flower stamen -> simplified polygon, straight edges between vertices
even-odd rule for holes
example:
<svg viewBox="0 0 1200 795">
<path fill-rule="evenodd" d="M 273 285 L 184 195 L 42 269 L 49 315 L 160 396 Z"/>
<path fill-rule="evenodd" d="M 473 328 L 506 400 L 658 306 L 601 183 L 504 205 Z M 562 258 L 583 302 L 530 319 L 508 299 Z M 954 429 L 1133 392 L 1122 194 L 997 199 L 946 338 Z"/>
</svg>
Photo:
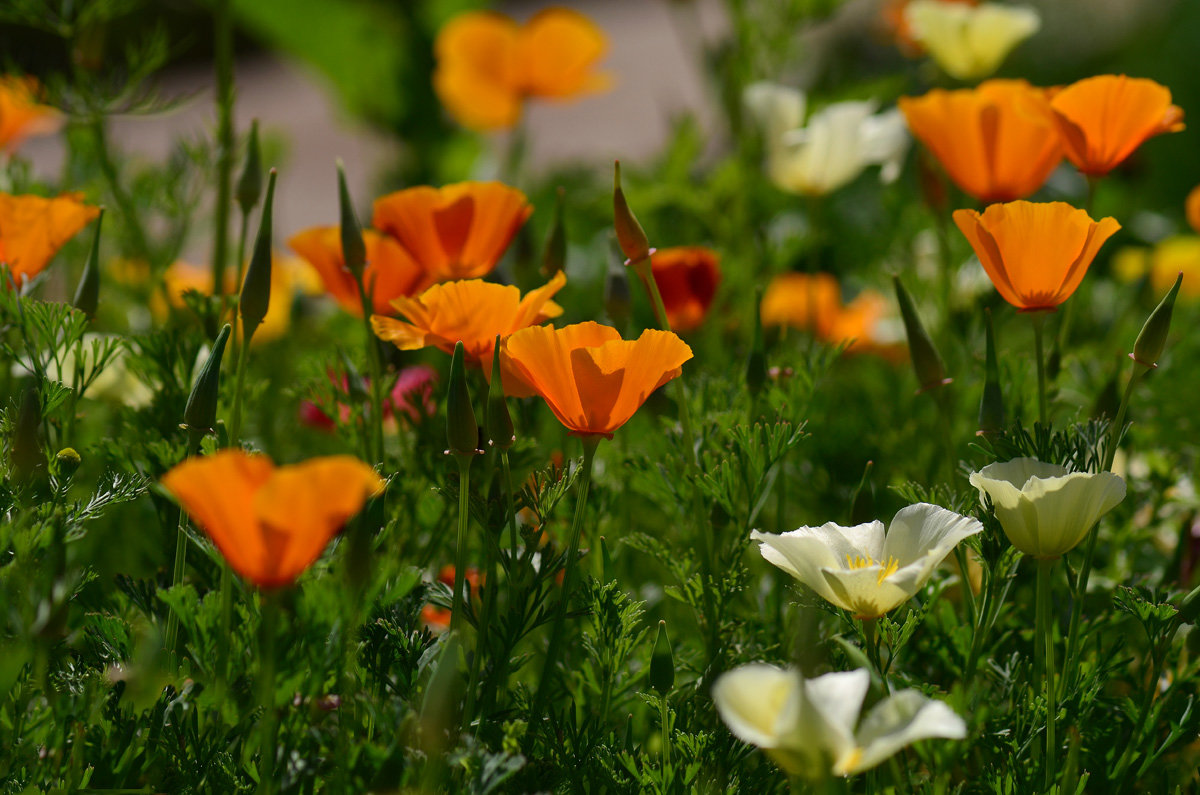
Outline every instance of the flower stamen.
<svg viewBox="0 0 1200 795">
<path fill-rule="evenodd" d="M 895 573 L 899 567 L 899 561 L 895 556 L 889 556 L 885 561 L 876 561 L 868 556 L 853 556 L 847 552 L 846 557 L 846 564 L 848 569 L 855 570 L 877 565 L 881 567 L 878 577 L 878 583 L 881 584 L 888 577 Z"/>
</svg>

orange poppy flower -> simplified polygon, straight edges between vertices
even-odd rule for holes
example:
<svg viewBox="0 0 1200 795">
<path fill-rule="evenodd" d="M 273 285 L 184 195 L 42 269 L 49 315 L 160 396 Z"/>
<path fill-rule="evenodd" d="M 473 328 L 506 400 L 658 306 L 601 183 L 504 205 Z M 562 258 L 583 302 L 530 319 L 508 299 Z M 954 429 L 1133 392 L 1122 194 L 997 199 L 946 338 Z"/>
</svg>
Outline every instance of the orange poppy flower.
<svg viewBox="0 0 1200 795">
<path fill-rule="evenodd" d="M 391 304 L 408 322 L 373 314 L 371 322 L 377 336 L 393 343 L 401 350 L 413 350 L 433 345 L 452 355 L 456 342 L 462 341 L 467 361 L 485 367 L 490 376 L 496 334 L 504 338 L 516 331 L 560 315 L 563 310 L 550 299 L 566 284 L 565 274 L 560 271 L 546 284 L 521 296 L 518 287 L 475 280 L 456 281 L 432 286 L 416 298 L 397 298 Z"/>
<path fill-rule="evenodd" d="M 372 298 L 374 312 L 388 313 L 392 299 L 415 294 L 429 285 L 427 274 L 394 239 L 373 230 L 363 230 L 367 261 L 363 271 L 364 284 Z M 348 313 L 362 317 L 362 304 L 354 277 L 344 265 L 339 226 L 311 227 L 288 239 L 288 245 L 317 271 L 326 290 Z"/>
<path fill-rule="evenodd" d="M 607 88 L 608 77 L 593 70 L 607 49 L 607 38 L 586 16 L 566 8 L 547 8 L 522 25 L 501 14 L 484 10 L 459 14 L 441 29 L 435 43 L 436 67 L 433 85 L 444 107 L 463 125 L 480 131 L 510 127 L 520 118 L 524 99 L 530 96 L 562 100 Z"/>
<path fill-rule="evenodd" d="M 953 215 L 956 224 L 970 243 L 993 284 L 1004 299 L 1022 311 L 1053 310 L 1076 290 L 1101 245 L 1121 227 L 1111 216 L 1095 222 L 1085 211 L 1061 202 L 1039 203 L 1017 201 L 1005 204 L 992 204 L 981 214 L 973 210 L 957 210 Z"/>
<path fill-rule="evenodd" d="M 889 320 L 893 317 L 892 302 L 876 290 L 864 289 L 850 303 L 839 309 L 823 338 L 834 345 L 848 343 L 846 353 L 872 353 L 893 362 L 903 361 L 906 357 L 905 339 L 898 333 L 888 334 Z"/>
<path fill-rule="evenodd" d="M 35 77 L 6 75 L 0 77 L 0 149 L 10 152 L 14 150 L 28 137 L 53 133 L 61 127 L 63 116 L 57 109 L 37 103 L 39 85 Z"/>
<path fill-rule="evenodd" d="M 339 531 L 345 522 L 360 510 L 366 499 L 382 490 L 384 483 L 368 465 L 347 455 L 315 458 L 300 464 L 276 468 L 267 456 L 249 454 L 240 450 L 224 450 L 210 456 L 191 458 L 164 474 L 162 482 L 212 540 L 234 571 L 261 588 L 288 586 L 321 555 L 331 538 Z"/>
<path fill-rule="evenodd" d="M 669 322 L 673 330 L 683 332 L 694 330 L 701 325 L 713 301 L 720 278 L 719 261 L 717 253 L 711 249 L 699 246 L 686 246 L 659 250 L 654 252 L 651 259 L 653 276 L 660 292 Z"/>
<path fill-rule="evenodd" d="M 498 182 L 463 182 L 436 188 L 424 186 L 402 190 L 377 199 L 374 204 L 374 226 L 397 240 L 433 281 L 480 278 L 493 270 L 516 233 L 533 212 L 523 192 Z"/>
<path fill-rule="evenodd" d="M 66 194 L 50 199 L 32 195 L 14 195 L 0 192 L 0 262 L 8 265 L 15 283 L 19 286 L 39 274 L 65 243 L 99 215 L 99 208 L 82 203 L 80 194 Z"/>
<path fill-rule="evenodd" d="M 784 325 L 813 332 L 818 336 L 823 336 L 830 331 L 840 310 L 841 304 L 840 286 L 835 278 L 827 273 L 808 274 L 802 273 L 784 273 L 773 278 L 764 292 L 760 307 L 761 323 L 767 327 Z"/>
<path fill-rule="evenodd" d="M 1123 75 L 1101 75 L 1081 80 L 1055 93 L 1050 102 L 1064 142 L 1066 155 L 1083 174 L 1098 176 L 1106 174 L 1122 162 L 1147 139 L 1157 135 L 1184 129 L 1182 108 L 1172 104 L 1170 90 L 1152 80 L 1127 77 Z"/>
<path fill-rule="evenodd" d="M 962 190 L 986 203 L 1008 201 L 1026 197 L 1038 190 L 1063 158 L 1063 148 L 1045 91 L 1022 80 L 990 80 L 975 88 L 950 91 L 936 89 L 920 97 L 901 97 L 898 103 L 912 133 L 934 154 L 949 176 Z"/>
<path fill-rule="evenodd" d="M 540 395 L 558 419 L 574 436 L 602 435 L 609 438 L 627 421 L 656 389 L 681 374 L 682 364 L 693 357 L 691 350 L 675 333 L 648 329 L 636 340 L 624 340 L 615 329 L 591 321 L 556 329 L 552 326 L 534 326 L 513 334 L 501 351 L 505 394 L 520 397 Z"/>
<path fill-rule="evenodd" d="M 1185 215 L 1188 223 L 1194 231 L 1200 233 L 1200 185 L 1190 191 L 1186 199 L 1185 206 Z"/>
</svg>

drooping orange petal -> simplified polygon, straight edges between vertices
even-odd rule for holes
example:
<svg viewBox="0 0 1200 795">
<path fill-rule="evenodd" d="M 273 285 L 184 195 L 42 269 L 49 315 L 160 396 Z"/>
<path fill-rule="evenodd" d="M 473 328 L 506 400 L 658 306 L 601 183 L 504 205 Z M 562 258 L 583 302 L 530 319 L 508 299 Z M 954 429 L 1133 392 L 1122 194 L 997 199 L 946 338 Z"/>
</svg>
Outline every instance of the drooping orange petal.
<svg viewBox="0 0 1200 795">
<path fill-rule="evenodd" d="M 99 215 L 99 208 L 82 203 L 78 195 L 67 194 L 51 199 L 30 195 L 14 195 L 0 192 L 0 261 L 9 264 L 15 282 L 19 285 L 39 274 L 65 243 Z"/>
<path fill-rule="evenodd" d="M 687 246 L 657 250 L 652 257 L 652 272 L 661 295 L 671 328 L 679 333 L 697 329 L 702 323 L 715 296 L 720 279 L 719 260 L 715 251 L 702 246 Z"/>
<path fill-rule="evenodd" d="M 176 497 L 196 523 L 210 538 L 235 572 L 254 582 L 267 573 L 263 566 L 266 550 L 254 508 L 256 494 L 271 477 L 275 467 L 266 456 L 251 455 L 239 450 L 224 450 L 209 456 L 191 458 L 166 473 L 162 479 L 162 485 Z"/>
<path fill-rule="evenodd" d="M 520 117 L 522 100 L 519 82 L 518 53 L 519 27 L 510 19 L 495 12 L 477 11 L 457 15 L 439 31 L 435 45 L 437 65 L 434 75 L 434 86 L 440 100 L 453 117 L 466 127 L 479 130 L 490 130 L 513 126 Z"/>
<path fill-rule="evenodd" d="M 774 277 L 765 290 L 760 309 L 763 326 L 789 325 L 795 328 L 812 330 L 819 336 L 827 332 L 841 304 L 840 288 L 836 279 L 828 273 L 809 274 L 797 273 L 785 273 Z"/>
<path fill-rule="evenodd" d="M 361 314 L 361 304 L 353 277 L 345 267 L 341 247 L 340 231 L 338 226 L 327 226 L 310 228 L 292 236 L 287 242 L 289 247 L 316 269 L 328 293 L 348 312 Z"/>
<path fill-rule="evenodd" d="M 570 9 L 557 7 L 544 9 L 532 17 L 520 30 L 517 45 L 517 63 L 518 83 L 523 93 L 544 98 L 564 99 L 607 88 L 608 77 L 593 70 L 608 48 L 607 36 L 588 17 Z"/>
<path fill-rule="evenodd" d="M 37 98 L 39 85 L 36 79 L 30 76 L 0 75 L 0 149 L 10 152 L 16 149 L 26 138 L 55 132 L 63 125 L 63 115 L 54 108 L 38 103 Z"/>
<path fill-rule="evenodd" d="M 1066 155 L 1083 173 L 1095 176 L 1105 175 L 1122 162 L 1147 139 L 1156 135 L 1183 130 L 1183 110 L 1171 103 L 1171 90 L 1151 80 L 1128 77 L 1124 75 L 1101 75 L 1081 80 L 1055 93 L 1051 101 L 1066 148 Z"/>
<path fill-rule="evenodd" d="M 1004 265 L 1003 258 L 991 234 L 983 227 L 979 212 L 968 209 L 960 209 L 953 212 L 953 219 L 974 250 L 982 266 L 997 290 L 1006 301 L 1019 308 L 1024 308 L 1023 300 L 1009 277 Z"/>
</svg>

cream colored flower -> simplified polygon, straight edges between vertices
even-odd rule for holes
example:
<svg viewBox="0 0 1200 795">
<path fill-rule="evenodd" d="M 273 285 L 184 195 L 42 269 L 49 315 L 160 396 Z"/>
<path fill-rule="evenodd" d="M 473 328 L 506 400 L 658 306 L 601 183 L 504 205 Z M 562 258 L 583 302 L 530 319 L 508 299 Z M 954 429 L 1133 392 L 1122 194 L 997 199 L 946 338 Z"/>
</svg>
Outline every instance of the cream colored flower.
<svg viewBox="0 0 1200 795">
<path fill-rule="evenodd" d="M 1064 467 L 1030 458 L 1017 458 L 1009 461 L 991 464 L 970 476 L 970 483 L 979 490 L 981 499 L 990 497 L 996 516 L 1013 546 L 1020 551 L 1036 558 L 1056 558 L 1075 547 L 1099 519 L 1123 500 L 1126 493 L 1125 480 L 1110 472 L 1093 473 L 1070 472 Z"/>
<path fill-rule="evenodd" d="M 871 769 L 911 742 L 931 738 L 963 739 L 966 735 L 965 722 L 947 706 L 912 689 L 897 692 L 876 705 L 859 724 L 863 701 L 869 688 L 870 676 L 866 669 L 826 674 L 806 681 L 796 670 L 757 663 L 739 667 L 720 676 L 713 685 L 712 697 L 724 722 L 737 738 L 761 748 L 787 773 L 815 779 L 830 775 L 849 776 Z"/>
<path fill-rule="evenodd" d="M 761 542 L 760 551 L 765 559 L 792 575 L 832 604 L 852 612 L 859 618 L 874 618 L 884 614 L 911 598 L 928 580 L 937 566 L 962 539 L 982 531 L 982 525 L 978 521 L 927 503 L 920 503 L 899 510 L 886 532 L 881 521 L 846 528 L 830 522 L 818 527 L 804 527 L 782 534 L 751 532 L 751 538 Z"/>
<path fill-rule="evenodd" d="M 976 6 L 959 3 L 949 3 L 938 0 L 914 0 L 906 7 L 905 14 L 914 40 L 926 48 L 939 67 L 952 77 L 962 80 L 977 80 L 991 75 L 1015 47 L 1040 29 L 1040 17 L 1033 8 L 984 2 Z"/>
<path fill-rule="evenodd" d="M 804 123 L 806 101 L 804 93 L 771 83 L 758 83 L 748 87 L 744 97 L 747 108 L 763 128 L 767 149 L 767 172 L 771 180 L 782 190 L 809 195 L 825 195 L 848 184 L 869 165 L 882 164 L 881 177 L 886 183 L 898 177 L 909 140 L 903 117 L 896 109 L 876 115 L 876 102 L 867 101 L 834 103 L 815 113 Z"/>
<path fill-rule="evenodd" d="M 78 348 L 73 346 L 60 350 L 56 356 L 47 360 L 46 377 L 68 388 L 74 388 L 77 368 L 76 351 L 80 352 L 78 370 L 83 379 L 87 379 L 85 394 L 88 398 L 122 404 L 135 409 L 144 408 L 152 402 L 156 390 L 129 369 L 125 360 L 127 353 L 125 344 L 108 335 L 89 332 L 84 334 Z M 34 373 L 33 365 L 26 360 L 20 360 L 13 364 L 13 374 Z M 102 359 L 103 367 L 98 369 Z"/>
</svg>

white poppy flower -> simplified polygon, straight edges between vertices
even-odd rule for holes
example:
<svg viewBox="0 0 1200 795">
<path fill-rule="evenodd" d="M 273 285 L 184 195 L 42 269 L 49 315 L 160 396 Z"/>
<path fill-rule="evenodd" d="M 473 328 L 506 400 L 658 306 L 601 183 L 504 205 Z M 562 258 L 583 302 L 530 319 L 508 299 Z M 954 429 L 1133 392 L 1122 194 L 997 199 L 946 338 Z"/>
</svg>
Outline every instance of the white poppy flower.
<svg viewBox="0 0 1200 795">
<path fill-rule="evenodd" d="M 878 521 L 851 527 L 828 523 L 819 527 L 804 527 L 781 534 L 751 532 L 751 538 L 761 542 L 760 551 L 765 559 L 792 575 L 828 601 L 864 619 L 878 617 L 907 601 L 927 582 L 935 568 L 962 539 L 982 531 L 982 525 L 978 521 L 927 503 L 921 503 L 899 510 L 886 533 L 883 523 Z"/>
<path fill-rule="evenodd" d="M 1020 551 L 1036 558 L 1056 558 L 1075 547 L 1099 519 L 1124 499 L 1127 488 L 1122 478 L 1110 472 L 1092 473 L 1070 472 L 1064 467 L 1030 458 L 1018 458 L 1009 461 L 991 464 L 970 476 L 970 483 L 979 490 L 981 502 L 986 494 L 991 499 L 996 516 L 1013 546 Z"/>
<path fill-rule="evenodd" d="M 937 0 L 914 0 L 904 10 L 913 40 L 926 48 L 939 67 L 952 77 L 962 80 L 977 80 L 991 75 L 1015 47 L 1038 31 L 1041 22 L 1038 13 L 1029 7 L 984 3 L 974 6 Z"/>
<path fill-rule="evenodd" d="M 817 112 L 804 124 L 806 102 L 804 93 L 770 83 L 756 83 L 745 89 L 745 105 L 762 126 L 766 143 L 768 176 L 781 190 L 809 195 L 825 195 L 847 185 L 869 165 L 882 164 L 881 179 L 892 182 L 898 175 L 910 140 L 902 114 L 896 110 L 875 114 L 877 104 L 871 100 L 834 103 Z"/>
<path fill-rule="evenodd" d="M 762 748 L 786 773 L 820 779 L 828 775 L 850 776 L 874 767 L 911 742 L 936 737 L 960 740 L 966 736 L 966 723 L 947 706 L 911 689 L 896 693 L 876 705 L 859 724 L 863 701 L 869 688 L 870 676 L 866 669 L 833 673 L 806 680 L 796 671 L 759 663 L 739 667 L 718 677 L 712 688 L 713 700 L 724 722 L 738 739 Z"/>
</svg>

